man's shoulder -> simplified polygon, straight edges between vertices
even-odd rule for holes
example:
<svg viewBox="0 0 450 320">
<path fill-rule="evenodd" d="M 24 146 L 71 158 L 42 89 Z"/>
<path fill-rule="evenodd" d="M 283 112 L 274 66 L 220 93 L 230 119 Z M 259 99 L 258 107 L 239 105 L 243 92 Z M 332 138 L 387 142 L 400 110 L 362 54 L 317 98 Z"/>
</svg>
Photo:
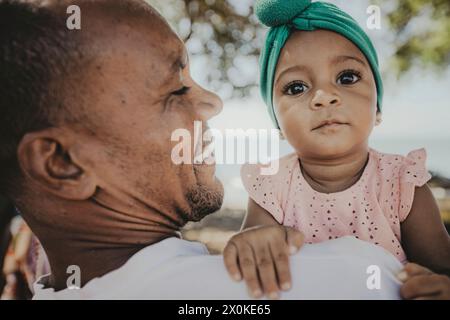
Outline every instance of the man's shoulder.
<svg viewBox="0 0 450 320">
<path fill-rule="evenodd" d="M 57 292 L 38 283 L 34 284 L 35 292 L 34 299 L 56 300 L 63 299 L 104 300 L 102 299 L 139 300 L 208 299 L 250 299 L 243 283 L 236 283 L 230 279 L 223 264 L 222 255 L 210 255 L 206 247 L 202 243 L 175 238 L 169 238 L 144 248 L 138 252 L 121 267 L 101 277 L 93 279 L 80 289 L 67 289 Z"/>
<path fill-rule="evenodd" d="M 143 249 L 134 256 L 122 267 L 100 278 L 96 278 L 78 290 L 65 290 L 56 293 L 43 289 L 36 293 L 35 299 L 149 299 L 153 300 L 184 299 L 216 299 L 221 300 L 234 299 L 239 300 L 250 299 L 244 282 L 234 282 L 228 275 L 224 266 L 221 255 L 210 255 L 202 244 L 174 238 L 165 240 Z M 393 276 L 396 259 L 378 247 L 353 238 L 342 238 L 312 245 L 305 245 L 297 255 L 291 256 L 291 265 L 293 284 L 291 291 L 282 293 L 282 299 L 366 299 L 396 298 L 398 289 Z M 378 265 L 381 271 L 382 283 L 383 287 L 381 291 L 370 291 L 366 285 L 368 265 Z"/>
</svg>

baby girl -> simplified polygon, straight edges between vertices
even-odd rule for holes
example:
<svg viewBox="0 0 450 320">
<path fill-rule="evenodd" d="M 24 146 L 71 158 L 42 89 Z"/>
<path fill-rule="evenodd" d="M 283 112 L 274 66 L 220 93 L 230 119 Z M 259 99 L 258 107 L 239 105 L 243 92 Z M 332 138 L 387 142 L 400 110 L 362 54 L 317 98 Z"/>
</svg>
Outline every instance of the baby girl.
<svg viewBox="0 0 450 320">
<path fill-rule="evenodd" d="M 435 199 L 426 183 L 431 177 L 426 168 L 426 151 L 422 149 L 412 151 L 406 156 L 382 153 L 369 147 L 368 140 L 373 128 L 381 123 L 383 89 L 376 52 L 369 38 L 353 19 L 334 5 L 324 2 L 264 0 L 256 2 L 255 11 L 261 22 L 270 27 L 260 61 L 261 73 L 261 92 L 273 121 L 296 152 L 279 159 L 278 173 L 270 176 L 261 175 L 260 165 L 245 165 L 241 172 L 243 183 L 250 196 L 247 215 L 242 232 L 232 237 L 224 252 L 225 264 L 231 276 L 237 280 L 244 279 L 255 298 L 266 294 L 271 298 L 277 298 L 279 290 L 288 290 L 290 286 L 288 255 L 296 251 L 304 243 L 316 243 L 349 235 L 385 248 L 406 265 L 398 277 L 403 283 L 400 294 L 405 298 L 450 299 L 450 238 L 443 225 Z"/>
</svg>

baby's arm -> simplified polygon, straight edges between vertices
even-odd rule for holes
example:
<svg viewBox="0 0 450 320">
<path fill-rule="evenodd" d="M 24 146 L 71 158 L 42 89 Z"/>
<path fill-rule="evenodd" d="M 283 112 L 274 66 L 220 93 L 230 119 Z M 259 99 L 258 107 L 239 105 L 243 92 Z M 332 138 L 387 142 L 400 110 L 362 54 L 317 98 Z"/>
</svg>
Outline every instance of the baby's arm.
<svg viewBox="0 0 450 320">
<path fill-rule="evenodd" d="M 271 214 L 261 207 L 251 199 L 249 199 L 247 216 L 243 225 L 243 231 L 233 236 L 228 243 L 224 250 L 224 262 L 228 272 L 232 278 L 239 281 L 243 278 L 252 296 L 259 298 L 265 293 L 271 298 L 278 298 L 278 290 L 288 290 L 291 285 L 291 277 L 289 267 L 289 254 L 296 253 L 303 243 L 303 235 L 298 231 L 292 228 L 282 226 L 273 218 Z"/>
<path fill-rule="evenodd" d="M 408 216 L 401 224 L 401 237 L 403 246 L 409 261 L 425 267 L 419 272 L 415 269 L 421 269 L 413 264 L 405 267 L 405 272 L 410 275 L 405 277 L 405 283 L 402 289 L 402 293 L 405 298 L 430 297 L 441 298 L 445 296 L 450 300 L 450 256 L 450 238 L 442 222 L 437 204 L 427 184 L 420 187 L 416 187 L 412 207 Z M 444 274 L 448 276 L 433 273 L 433 272 Z M 421 272 L 429 269 L 433 271 Z"/>
<path fill-rule="evenodd" d="M 272 225 L 281 226 L 270 213 L 266 210 L 257 204 L 253 199 L 249 198 L 246 217 L 242 226 L 242 230 L 258 226 L 268 226 Z"/>
<path fill-rule="evenodd" d="M 402 243 L 409 261 L 420 264 L 436 272 L 450 274 L 450 238 L 443 224 L 437 204 L 427 184 L 420 187 L 416 187 L 412 207 L 408 216 L 401 224 L 401 233 Z"/>
</svg>

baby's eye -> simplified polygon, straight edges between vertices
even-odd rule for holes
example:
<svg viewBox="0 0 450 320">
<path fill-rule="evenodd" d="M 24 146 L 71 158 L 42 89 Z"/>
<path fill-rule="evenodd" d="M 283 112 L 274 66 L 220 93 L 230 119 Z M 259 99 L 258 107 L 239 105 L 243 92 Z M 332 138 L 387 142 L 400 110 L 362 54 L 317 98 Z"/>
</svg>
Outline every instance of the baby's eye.
<svg viewBox="0 0 450 320">
<path fill-rule="evenodd" d="M 353 84 L 357 82 L 361 79 L 360 73 L 356 71 L 351 70 L 348 70 L 344 71 L 339 75 L 337 80 L 338 84 L 348 85 Z"/>
<path fill-rule="evenodd" d="M 288 84 L 283 88 L 283 93 L 289 95 L 298 95 L 304 93 L 308 87 L 303 83 L 301 82 L 296 81 Z"/>
</svg>

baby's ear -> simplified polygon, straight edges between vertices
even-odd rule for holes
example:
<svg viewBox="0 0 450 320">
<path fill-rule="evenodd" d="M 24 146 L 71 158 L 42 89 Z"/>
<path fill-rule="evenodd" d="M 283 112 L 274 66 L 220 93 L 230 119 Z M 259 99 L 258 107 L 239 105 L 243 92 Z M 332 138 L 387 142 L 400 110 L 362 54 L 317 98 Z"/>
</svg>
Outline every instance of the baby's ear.
<svg viewBox="0 0 450 320">
<path fill-rule="evenodd" d="M 377 111 L 376 115 L 376 119 L 375 126 L 378 126 L 382 121 L 382 113 L 378 111 Z"/>
</svg>

